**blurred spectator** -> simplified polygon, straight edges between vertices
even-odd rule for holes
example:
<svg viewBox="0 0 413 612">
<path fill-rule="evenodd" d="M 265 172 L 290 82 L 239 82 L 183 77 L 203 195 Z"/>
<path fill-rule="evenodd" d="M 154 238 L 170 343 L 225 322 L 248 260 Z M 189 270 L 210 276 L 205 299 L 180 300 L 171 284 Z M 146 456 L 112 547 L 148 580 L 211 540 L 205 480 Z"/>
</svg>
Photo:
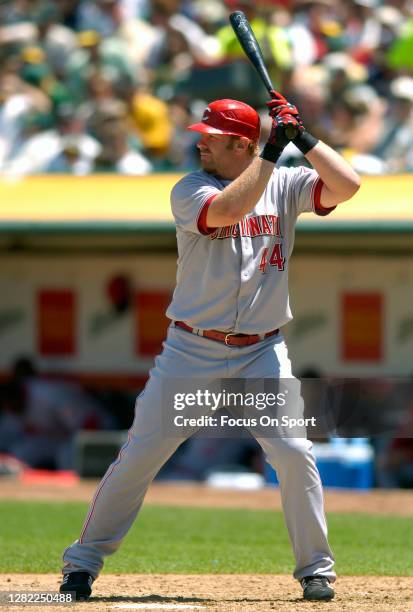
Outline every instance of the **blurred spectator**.
<svg viewBox="0 0 413 612">
<path fill-rule="evenodd" d="M 15 152 L 18 147 L 22 145 L 25 123 L 29 115 L 34 112 L 48 114 L 51 109 L 51 101 L 45 93 L 38 89 L 26 83 L 16 74 L 16 73 L 10 72 L 4 72 L 0 77 L 0 172 L 2 171 L 5 163 Z"/>
<path fill-rule="evenodd" d="M 345 46 L 344 33 L 338 18 L 337 9 L 337 2 L 333 0 L 297 0 L 294 5 L 295 9 L 292 22 L 288 29 L 289 36 L 292 44 L 293 60 L 293 66 L 299 69 L 319 61 L 329 52 L 342 50 Z"/>
<path fill-rule="evenodd" d="M 345 93 L 345 91 L 353 86 L 364 83 L 368 77 L 368 72 L 365 66 L 355 60 L 348 54 L 341 52 L 334 52 L 326 55 L 323 59 L 322 66 L 325 68 L 328 88 L 328 94 L 329 102 L 336 100 Z"/>
<path fill-rule="evenodd" d="M 388 61 L 391 68 L 398 70 L 413 71 L 413 18 L 404 24 L 397 39 L 395 40 L 388 53 Z"/>
<path fill-rule="evenodd" d="M 86 94 L 84 101 L 79 104 L 79 113 L 88 121 L 94 117 L 95 113 L 99 111 L 100 106 L 109 100 L 114 100 L 118 97 L 115 92 L 115 84 L 105 71 L 103 68 L 96 68 L 92 71 L 90 71 L 85 82 Z"/>
<path fill-rule="evenodd" d="M 22 48 L 19 57 L 20 62 L 19 67 L 19 74 L 24 81 L 39 89 L 48 95 L 53 105 L 69 97 L 69 94 L 64 85 L 54 77 L 52 70 L 47 57 L 44 51 L 40 46 L 34 45 L 27 45 Z"/>
<path fill-rule="evenodd" d="M 34 112 L 26 116 L 24 130 L 25 138 L 21 145 L 4 165 L 3 170 L 5 174 L 15 177 L 51 171 L 67 171 L 77 175 L 84 175 L 90 173 L 93 168 L 93 161 L 101 151 L 101 147 L 97 140 L 85 132 L 84 121 L 70 104 L 63 104 L 56 109 L 56 113 L 44 113 Z"/>
<path fill-rule="evenodd" d="M 133 18 L 139 18 L 144 19 L 148 13 L 150 0 L 121 0 L 121 5 L 123 14 L 126 20 Z"/>
<path fill-rule="evenodd" d="M 382 35 L 381 31 L 382 27 L 379 18 L 378 8 L 380 4 L 380 0 L 353 0 L 353 3 L 348 3 L 349 9 L 346 32 L 347 36 L 347 43 L 351 51 L 352 57 L 361 63 L 368 64 L 371 60 L 374 52 L 380 44 Z"/>
<path fill-rule="evenodd" d="M 61 16 L 61 20 L 62 24 L 74 31 L 78 30 L 78 15 L 80 3 L 80 0 L 56 0 Z"/>
<path fill-rule="evenodd" d="M 261 15 L 254 0 L 224 0 L 228 10 L 226 24 L 215 33 L 220 44 L 220 52 L 224 60 L 231 60 L 238 59 L 245 60 L 245 55 L 228 19 L 230 13 L 236 10 L 242 10 L 248 19 L 262 49 L 266 65 L 273 80 L 279 88 L 282 88 L 284 72 L 291 69 L 293 60 L 290 40 L 286 28 L 278 24 L 276 14 L 278 9 L 274 9 L 272 19 Z"/>
<path fill-rule="evenodd" d="M 413 488 L 413 410 L 411 410 L 408 420 L 400 431 L 399 436 L 393 439 L 389 444 L 381 465 L 381 477 L 379 485 L 388 488 Z"/>
<path fill-rule="evenodd" d="M 79 11 L 79 16 L 78 27 L 79 31 L 95 29 L 102 37 L 110 37 L 115 33 L 123 17 L 121 6 L 119 0 L 86 0 L 80 4 Z"/>
<path fill-rule="evenodd" d="M 36 36 L 36 26 L 30 21 L 30 10 L 33 3 L 29 0 L 15 0 L 11 2 L 2 2 L 0 5 L 0 48 L 7 45 L 6 50 L 14 53 L 18 45 L 33 42 Z"/>
<path fill-rule="evenodd" d="M 373 152 L 377 157 L 383 159 L 386 163 L 386 167 L 388 172 L 404 172 L 413 170 L 413 142 L 412 138 L 413 130 L 413 77 L 402 76 L 393 80 L 390 85 L 391 98 L 389 112 L 383 127 L 383 131 L 380 140 L 375 148 Z"/>
<path fill-rule="evenodd" d="M 206 64 L 212 64 L 220 57 L 220 47 L 219 42 L 215 36 L 210 36 L 204 31 L 200 25 L 186 15 L 174 12 L 167 11 L 168 18 L 167 27 L 176 32 L 182 35 L 192 58 L 195 63 Z"/>
<path fill-rule="evenodd" d="M 22 358 L 14 363 L 12 379 L 2 388 L 0 395 L 0 452 L 10 454 L 33 468 L 60 469 L 72 469 L 72 446 L 75 433 L 81 429 L 98 429 L 112 424 L 100 406 L 77 385 L 43 379 L 37 375 L 35 368 L 30 359 Z"/>
<path fill-rule="evenodd" d="M 304 417 L 309 418 L 316 417 L 316 427 L 311 429 L 311 436 L 308 437 L 314 442 L 327 443 L 332 435 L 334 435 L 336 426 L 334 411 L 329 394 L 329 382 L 317 368 L 310 366 L 302 370 L 297 376 L 301 383 L 301 395 L 304 402 Z"/>
<path fill-rule="evenodd" d="M 152 164 L 138 151 L 133 149 L 128 138 L 127 109 L 126 105 L 119 100 L 114 99 L 104 101 L 98 106 L 96 111 L 90 122 L 90 127 L 92 132 L 102 147 L 100 152 L 95 161 L 95 171 L 100 172 L 116 172 L 120 174 L 130 175 L 134 176 L 148 174 L 152 169 Z"/>
<path fill-rule="evenodd" d="M 109 38 L 104 40 L 98 32 L 94 30 L 79 32 L 78 39 L 79 47 L 73 52 L 68 61 L 67 68 L 67 82 L 71 95 L 77 103 L 84 102 L 88 95 L 88 84 L 93 75 L 99 73 L 104 75 L 107 80 L 113 83 L 126 78 L 133 81 L 136 75 L 132 63 L 128 60 L 126 44 L 119 39 Z"/>
<path fill-rule="evenodd" d="M 242 10 L 250 23 L 263 51 L 266 62 L 269 66 L 273 65 L 283 68 L 291 68 L 291 54 L 289 41 L 285 29 L 273 23 L 275 20 L 268 20 L 261 15 L 256 4 L 253 0 L 224 0 L 227 7 L 226 23 L 228 21 L 229 14 L 236 10 Z M 227 24 L 217 31 L 216 35 L 220 43 L 222 55 L 226 58 L 238 58 L 244 59 L 245 55 L 239 42 L 230 24 Z"/>
<path fill-rule="evenodd" d="M 173 126 L 172 135 L 168 152 L 164 159 L 165 169 L 185 170 L 190 168 L 197 169 L 199 165 L 199 159 L 198 150 L 196 146 L 198 139 L 196 133 L 186 130 L 187 126 L 191 123 L 193 118 L 190 101 L 188 97 L 184 95 L 177 95 L 169 101 L 169 115 Z"/>
<path fill-rule="evenodd" d="M 145 5 L 145 9 L 140 8 L 146 13 L 145 17 L 130 14 L 131 7 L 117 0 L 101 0 L 91 1 L 87 0 L 80 5 L 78 31 L 96 31 L 102 40 L 111 41 L 111 46 L 122 46 L 124 57 L 133 64 L 135 70 L 140 70 L 149 65 L 153 65 L 153 57 L 158 58 L 159 53 L 158 48 L 162 46 L 168 30 L 168 16 L 162 6 L 153 0 Z M 160 22 L 156 17 L 160 15 Z M 156 58 L 155 62 L 159 63 Z"/>
<path fill-rule="evenodd" d="M 117 84 L 114 90 L 117 95 L 125 104 L 125 110 L 127 114 L 129 125 L 136 137 L 145 153 L 156 162 L 163 159 L 167 153 L 170 147 L 173 127 L 168 106 L 163 100 L 153 94 L 149 87 L 136 86 L 130 81 L 124 81 Z"/>
<path fill-rule="evenodd" d="M 75 49 L 77 45 L 75 33 L 69 28 L 58 22 L 63 18 L 57 2 L 44 1 L 35 6 L 32 17 L 37 27 L 38 34 L 37 43 L 43 50 L 46 56 L 48 64 L 55 75 L 59 78 L 64 77 L 68 59 Z"/>
<path fill-rule="evenodd" d="M 344 155 L 360 172 L 376 174 L 384 171 L 384 166 L 379 162 L 378 172 L 373 158 L 365 156 L 373 150 L 377 143 L 384 128 L 385 116 L 385 106 L 373 88 L 367 85 L 359 85 L 350 88 L 339 98 L 331 103 L 331 116 L 332 120 L 330 136 L 330 141 L 334 147 L 341 149 Z"/>
<path fill-rule="evenodd" d="M 295 72 L 292 77 L 291 82 L 292 98 L 301 110 L 300 111 L 304 125 L 311 125 L 311 131 L 318 137 L 329 141 L 328 137 L 331 127 L 328 123 L 327 105 L 329 100 L 328 73 L 324 65 L 320 64 L 316 66 L 306 66 Z M 295 153 L 296 148 L 293 147 Z M 302 159 L 301 155 L 298 156 Z"/>
<path fill-rule="evenodd" d="M 194 21 L 186 15 L 174 12 L 174 4 L 180 4 L 175 2 L 162 0 L 152 0 L 149 18 L 150 23 L 157 35 L 144 63 L 152 73 L 153 84 L 158 87 L 168 85 L 173 89 L 175 84 L 189 77 L 193 68 L 199 65 L 211 65 L 219 58 L 219 44 L 215 37 L 210 36 Z"/>
<path fill-rule="evenodd" d="M 0 24 L 7 25 L 21 23 L 27 21 L 27 17 L 29 13 L 32 4 L 31 0 L 15 0 L 12 2 L 2 2 L 0 5 Z"/>
<path fill-rule="evenodd" d="M 397 427 L 395 433 L 393 428 L 393 436 L 388 436 L 373 440 L 375 446 L 379 448 L 377 460 L 377 485 L 381 487 L 390 488 L 413 488 L 413 413 L 412 392 L 413 388 L 411 378 L 406 381 L 399 381 L 399 388 L 398 399 L 401 398 L 401 402 L 404 410 L 395 412 L 400 416 L 396 422 Z M 393 411 L 394 400 L 391 405 Z"/>
<path fill-rule="evenodd" d="M 132 115 L 133 125 L 136 129 L 139 137 L 146 151 L 152 159 L 157 160 L 163 158 L 169 149 L 171 143 L 172 127 L 168 109 L 164 102 L 148 93 L 139 93 L 134 96 L 132 104 Z"/>
</svg>

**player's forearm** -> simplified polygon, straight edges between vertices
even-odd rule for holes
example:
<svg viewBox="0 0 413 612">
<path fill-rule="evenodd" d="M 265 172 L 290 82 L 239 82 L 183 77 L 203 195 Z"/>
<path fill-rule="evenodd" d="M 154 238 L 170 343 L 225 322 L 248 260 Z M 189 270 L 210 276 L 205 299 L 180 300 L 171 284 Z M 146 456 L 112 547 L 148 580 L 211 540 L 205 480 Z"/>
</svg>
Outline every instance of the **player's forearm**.
<svg viewBox="0 0 413 612">
<path fill-rule="evenodd" d="M 358 190 L 360 186 L 360 177 L 352 168 L 345 159 L 330 147 L 323 142 L 319 141 L 305 156 L 317 172 L 322 180 L 324 185 L 321 195 L 321 204 L 325 207 L 332 207 L 351 198 Z"/>
<path fill-rule="evenodd" d="M 238 223 L 245 215 L 252 210 L 262 195 L 274 170 L 274 164 L 259 157 L 256 157 L 247 168 L 222 191 L 213 201 L 208 211 L 207 220 L 208 227 L 222 227 Z"/>
</svg>

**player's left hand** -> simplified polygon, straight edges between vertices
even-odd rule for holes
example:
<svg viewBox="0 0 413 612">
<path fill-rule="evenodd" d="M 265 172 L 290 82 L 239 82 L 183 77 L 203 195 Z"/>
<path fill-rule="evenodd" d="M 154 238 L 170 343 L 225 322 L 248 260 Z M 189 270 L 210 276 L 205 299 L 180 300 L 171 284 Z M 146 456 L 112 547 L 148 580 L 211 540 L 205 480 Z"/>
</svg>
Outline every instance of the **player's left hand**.
<svg viewBox="0 0 413 612">
<path fill-rule="evenodd" d="M 297 107 L 293 105 L 281 94 L 275 90 L 271 90 L 271 100 L 267 102 L 268 111 L 273 121 L 282 120 L 284 124 L 284 137 L 289 132 L 295 134 L 292 138 L 292 141 L 299 150 L 305 155 L 318 143 L 318 139 L 311 135 L 305 128 L 298 111 Z M 282 135 L 278 137 L 278 143 L 282 143 L 284 139 Z"/>
<path fill-rule="evenodd" d="M 270 135 L 268 139 L 268 143 L 276 147 L 281 151 L 285 148 L 290 141 L 287 135 L 287 128 L 293 128 L 298 132 L 301 128 L 301 124 L 299 118 L 291 114 L 285 112 L 273 118 Z"/>
<path fill-rule="evenodd" d="M 270 136 L 260 156 L 264 159 L 271 162 L 276 163 L 282 152 L 289 142 L 293 142 L 304 153 L 310 150 L 308 147 L 312 148 L 317 140 L 310 136 L 308 137 L 312 139 L 310 144 L 306 143 L 302 144 L 303 136 L 307 134 L 298 111 L 297 107 L 289 103 L 283 95 L 272 89 L 271 94 L 272 99 L 267 104 L 272 121 Z"/>
</svg>

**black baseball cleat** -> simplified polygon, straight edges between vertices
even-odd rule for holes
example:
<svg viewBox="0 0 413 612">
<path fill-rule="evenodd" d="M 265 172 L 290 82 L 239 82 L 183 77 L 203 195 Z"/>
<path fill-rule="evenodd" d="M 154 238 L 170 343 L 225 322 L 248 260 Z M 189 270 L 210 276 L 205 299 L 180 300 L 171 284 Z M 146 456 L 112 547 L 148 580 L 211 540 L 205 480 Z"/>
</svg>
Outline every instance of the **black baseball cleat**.
<svg viewBox="0 0 413 612">
<path fill-rule="evenodd" d="M 77 571 L 69 573 L 63 575 L 63 580 L 60 586 L 60 593 L 70 592 L 74 592 L 76 597 L 76 601 L 85 601 L 89 599 L 92 591 L 92 584 L 94 579 L 88 572 Z"/>
<path fill-rule="evenodd" d="M 315 575 L 311 576 L 305 577 L 301 580 L 301 585 L 303 589 L 303 599 L 311 601 L 329 601 L 334 598 L 334 591 L 330 584 L 330 582 L 327 577 L 320 575 Z"/>
</svg>

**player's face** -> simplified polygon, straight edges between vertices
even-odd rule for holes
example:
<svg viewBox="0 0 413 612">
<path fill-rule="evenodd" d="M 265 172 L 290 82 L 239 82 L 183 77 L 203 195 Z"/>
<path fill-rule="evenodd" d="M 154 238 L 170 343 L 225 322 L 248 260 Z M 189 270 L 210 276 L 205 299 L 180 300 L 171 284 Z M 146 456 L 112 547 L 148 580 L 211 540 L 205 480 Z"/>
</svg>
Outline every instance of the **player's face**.
<svg viewBox="0 0 413 612">
<path fill-rule="evenodd" d="M 202 133 L 198 142 L 197 146 L 200 152 L 200 160 L 202 168 L 206 171 L 215 174 L 219 174 L 223 167 L 225 168 L 231 156 L 232 150 L 230 146 L 231 141 L 231 137 L 227 135 L 217 134 L 206 134 Z"/>
</svg>

